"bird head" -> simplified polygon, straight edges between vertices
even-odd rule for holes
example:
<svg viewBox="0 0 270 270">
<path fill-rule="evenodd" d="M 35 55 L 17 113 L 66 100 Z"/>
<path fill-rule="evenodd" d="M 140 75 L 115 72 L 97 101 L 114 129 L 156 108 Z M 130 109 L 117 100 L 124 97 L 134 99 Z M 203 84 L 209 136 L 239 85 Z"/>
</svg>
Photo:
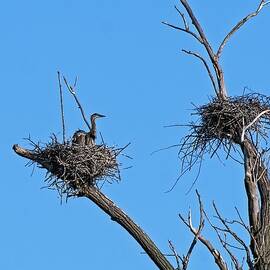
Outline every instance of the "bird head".
<svg viewBox="0 0 270 270">
<path fill-rule="evenodd" d="M 98 113 L 95 113 L 91 115 L 91 120 L 94 120 L 98 118 L 102 118 L 106 116 Z"/>
</svg>

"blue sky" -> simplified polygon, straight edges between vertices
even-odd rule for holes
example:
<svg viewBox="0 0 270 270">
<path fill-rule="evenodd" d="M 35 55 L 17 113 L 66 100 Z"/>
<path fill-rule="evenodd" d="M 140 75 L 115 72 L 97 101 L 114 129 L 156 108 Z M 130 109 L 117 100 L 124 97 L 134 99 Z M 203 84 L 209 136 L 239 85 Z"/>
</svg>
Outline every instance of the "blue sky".
<svg viewBox="0 0 270 270">
<path fill-rule="evenodd" d="M 190 115 L 191 103 L 200 104 L 205 103 L 213 93 L 210 82 L 202 66 L 197 60 L 180 53 L 181 48 L 203 51 L 189 36 L 173 30 L 161 24 L 162 19 L 174 23 L 181 23 L 173 7 L 174 1 L 84 1 L 80 0 L 14 1 L 2 1 L 0 10 L 1 56 L 1 118 L 3 127 L 0 141 L 2 172 L 0 207 L 1 216 L 0 245 L 0 268 L 5 270 L 60 269 L 156 269 L 152 263 L 133 239 L 118 225 L 114 223 L 87 199 L 72 199 L 66 204 L 61 204 L 56 192 L 42 188 L 45 172 L 37 169 L 25 168 L 26 161 L 13 153 L 12 146 L 16 142 L 26 147 L 27 143 L 22 139 L 31 135 L 33 140 L 46 142 L 52 132 L 61 137 L 61 128 L 57 82 L 57 69 L 71 80 L 79 76 L 77 93 L 87 113 L 98 112 L 108 116 L 98 122 L 98 127 L 108 144 L 120 146 L 131 143 L 126 152 L 133 160 L 121 158 L 124 167 L 133 166 L 127 170 L 122 170 L 122 183 L 107 185 L 102 190 L 112 199 L 142 227 L 165 253 L 169 252 L 167 240 L 172 240 L 180 254 L 186 253 L 191 236 L 178 217 L 178 213 L 187 213 L 189 206 L 193 210 L 195 222 L 198 208 L 194 188 L 187 196 L 186 194 L 196 175 L 196 170 L 184 176 L 172 192 L 165 193 L 172 185 L 179 174 L 179 162 L 176 148 L 150 155 L 155 150 L 178 143 L 187 131 L 183 128 L 164 128 L 165 125 L 188 122 L 192 119 Z M 240 95 L 245 86 L 268 95 L 270 88 L 269 66 L 270 60 L 269 46 L 270 42 L 269 34 L 270 8 L 265 8 L 258 17 L 248 23 L 231 39 L 222 56 L 222 61 L 229 95 Z M 238 207 L 246 218 L 246 200 L 243 188 L 243 172 L 241 166 L 233 162 L 225 161 L 223 166 L 218 160 L 205 158 L 199 179 L 194 187 L 199 190 L 209 215 L 213 215 L 211 204 L 214 200 L 225 217 L 235 218 L 234 206 Z M 189 1 L 215 49 L 229 29 L 246 14 L 255 9 L 258 1 Z M 67 132 L 70 137 L 77 128 L 86 129 L 71 96 L 65 92 L 65 109 Z M 209 269 L 216 269 L 212 259 L 203 246 L 197 245 L 189 269 L 197 269 L 203 265 Z M 209 228 L 205 228 L 204 235 L 215 240 L 215 235 Z"/>
</svg>

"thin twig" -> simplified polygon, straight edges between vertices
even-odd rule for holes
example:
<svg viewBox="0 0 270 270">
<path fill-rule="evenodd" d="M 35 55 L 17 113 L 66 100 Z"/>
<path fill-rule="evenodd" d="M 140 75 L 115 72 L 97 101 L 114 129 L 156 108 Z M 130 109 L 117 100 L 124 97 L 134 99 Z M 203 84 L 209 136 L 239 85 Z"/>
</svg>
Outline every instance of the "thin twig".
<svg viewBox="0 0 270 270">
<path fill-rule="evenodd" d="M 189 229 L 193 234 L 193 235 L 197 237 L 197 238 L 202 244 L 206 246 L 206 247 L 209 251 L 213 257 L 216 263 L 220 270 L 228 270 L 227 266 L 219 251 L 216 249 L 214 247 L 210 241 L 205 238 L 199 233 L 200 229 L 200 225 L 199 224 L 199 229 L 194 228 L 192 222 L 191 211 L 189 211 L 188 218 L 187 220 L 183 218 L 183 217 L 180 213 L 179 216 L 182 221 Z M 199 194 L 198 191 L 196 191 L 199 203 L 200 209 L 200 224 L 202 224 L 201 227 L 203 227 L 204 221 L 204 211 L 202 202 Z"/>
<path fill-rule="evenodd" d="M 242 239 L 232 230 L 228 224 L 229 222 L 221 216 L 214 202 L 213 201 L 213 206 L 215 211 L 217 215 L 218 220 L 221 222 L 226 229 L 226 233 L 227 232 L 242 246 L 246 253 L 246 260 L 250 270 L 254 269 L 251 257 L 249 248 L 248 247 Z M 226 250 L 230 255 L 233 261 L 239 266 L 239 264 L 235 257 L 230 254 L 230 251 L 227 250 L 227 248 L 225 248 Z M 209 222 L 212 227 L 216 230 L 217 228 L 216 226 L 212 225 L 208 219 Z M 227 244 L 229 243 L 225 242 L 226 245 L 229 245 Z"/>
<path fill-rule="evenodd" d="M 65 143 L 65 124 L 64 115 L 63 98 L 63 94 L 62 89 L 61 78 L 60 73 L 61 72 L 57 71 L 58 81 L 60 95 L 60 99 L 61 113 L 62 129 L 63 143 Z"/>
<path fill-rule="evenodd" d="M 181 269 L 180 267 L 180 263 L 179 256 L 172 242 L 173 241 L 168 240 L 169 246 L 172 252 L 173 252 L 173 257 L 174 255 L 177 265 L 177 269 Z"/>
<path fill-rule="evenodd" d="M 191 31 L 186 29 L 186 28 L 179 27 L 164 21 L 163 20 L 162 24 L 166 25 L 174 29 L 187 33 L 191 35 L 197 40 L 201 43 L 202 43 L 202 41 L 200 37 L 195 33 Z"/>
<path fill-rule="evenodd" d="M 270 1 L 267 1 L 267 2 L 263 0 L 264 1 L 261 1 L 258 7 L 255 12 L 253 12 L 249 14 L 236 24 L 232 29 L 226 36 L 219 47 L 216 55 L 218 60 L 220 58 L 222 51 L 228 41 L 234 33 L 238 30 L 250 19 L 258 15 L 258 13 L 262 10 L 264 6 L 268 5 L 270 2 Z"/>
<path fill-rule="evenodd" d="M 176 10 L 179 14 L 181 17 L 184 24 L 186 30 L 189 31 L 189 26 L 186 20 L 184 13 L 181 12 L 176 5 L 174 6 Z"/>
<path fill-rule="evenodd" d="M 88 127 L 90 131 L 91 129 L 91 127 L 86 118 L 82 107 L 77 97 L 73 87 L 70 85 L 68 83 L 65 77 L 63 76 L 64 81 L 67 88 L 74 98 L 77 104 L 79 109 L 80 109 L 81 113 L 82 116 L 84 121 Z"/>
<path fill-rule="evenodd" d="M 199 227 L 195 236 L 194 237 L 192 242 L 190 246 L 186 256 L 185 255 L 182 263 L 183 265 L 183 270 L 186 270 L 188 266 L 188 264 L 190 260 L 191 255 L 195 246 L 196 245 L 198 240 L 198 236 L 199 236 L 204 226 L 204 221 L 203 216 L 204 215 L 200 214 L 200 220 Z M 200 207 L 200 213 L 203 213 L 203 210 L 200 196 L 197 190 L 196 189 L 196 193 L 199 201 Z"/>
<path fill-rule="evenodd" d="M 192 55 L 200 59 L 203 63 L 207 71 L 209 76 L 212 83 L 212 85 L 216 94 L 217 95 L 218 95 L 218 91 L 214 78 L 208 65 L 206 61 L 202 56 L 195 52 L 190 51 L 190 50 L 188 51 L 184 49 L 182 49 L 183 52 L 187 54 Z"/>
</svg>

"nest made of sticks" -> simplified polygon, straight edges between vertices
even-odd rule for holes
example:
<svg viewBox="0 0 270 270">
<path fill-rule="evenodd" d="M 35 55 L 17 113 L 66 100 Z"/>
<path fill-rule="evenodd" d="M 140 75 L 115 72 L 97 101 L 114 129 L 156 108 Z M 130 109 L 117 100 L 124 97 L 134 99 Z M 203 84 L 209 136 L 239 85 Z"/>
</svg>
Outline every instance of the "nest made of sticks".
<svg viewBox="0 0 270 270">
<path fill-rule="evenodd" d="M 192 114 L 198 117 L 197 122 L 191 122 L 188 126 L 190 129 L 188 134 L 183 139 L 180 144 L 179 156 L 182 162 L 182 173 L 184 173 L 192 168 L 195 163 L 201 162 L 205 153 L 209 153 L 211 158 L 216 154 L 218 149 L 222 148 L 226 152 L 227 156 L 231 156 L 230 152 L 234 148 L 234 144 L 238 144 L 242 143 L 244 139 L 248 138 L 257 146 L 262 138 L 267 145 L 268 133 L 270 126 L 270 97 L 256 93 L 233 97 L 229 97 L 225 100 L 221 100 L 217 98 L 212 98 L 208 104 L 195 108 Z"/>
<path fill-rule="evenodd" d="M 34 154 L 35 158 L 32 163 L 38 163 L 39 166 L 47 169 L 47 175 L 45 181 L 47 183 L 47 187 L 58 190 L 58 191 L 61 196 L 65 195 L 68 197 L 76 195 L 83 192 L 84 188 L 93 186 L 98 187 L 98 185 L 107 182 L 120 181 L 119 165 L 117 161 L 117 157 L 124 148 L 118 149 L 113 147 L 109 147 L 105 144 L 89 146 L 74 145 L 69 142 L 59 143 L 56 137 L 52 136 L 50 142 L 43 147 L 29 139 L 34 148 L 32 152 Z"/>
</svg>

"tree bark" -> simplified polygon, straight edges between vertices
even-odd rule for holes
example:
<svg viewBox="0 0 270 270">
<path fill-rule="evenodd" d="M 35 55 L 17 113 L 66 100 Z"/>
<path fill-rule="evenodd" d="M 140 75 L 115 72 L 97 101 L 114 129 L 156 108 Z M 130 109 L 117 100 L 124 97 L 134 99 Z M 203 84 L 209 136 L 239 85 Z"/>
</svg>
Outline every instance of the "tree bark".
<svg viewBox="0 0 270 270">
<path fill-rule="evenodd" d="M 263 162 L 261 155 L 251 141 L 246 138 L 242 144 L 241 142 L 241 148 L 244 155 L 245 175 L 245 185 L 248 202 L 248 208 L 251 238 L 250 241 L 250 245 L 254 258 L 254 265 L 256 270 L 266 270 L 270 269 L 270 184 L 267 169 Z"/>
</svg>

